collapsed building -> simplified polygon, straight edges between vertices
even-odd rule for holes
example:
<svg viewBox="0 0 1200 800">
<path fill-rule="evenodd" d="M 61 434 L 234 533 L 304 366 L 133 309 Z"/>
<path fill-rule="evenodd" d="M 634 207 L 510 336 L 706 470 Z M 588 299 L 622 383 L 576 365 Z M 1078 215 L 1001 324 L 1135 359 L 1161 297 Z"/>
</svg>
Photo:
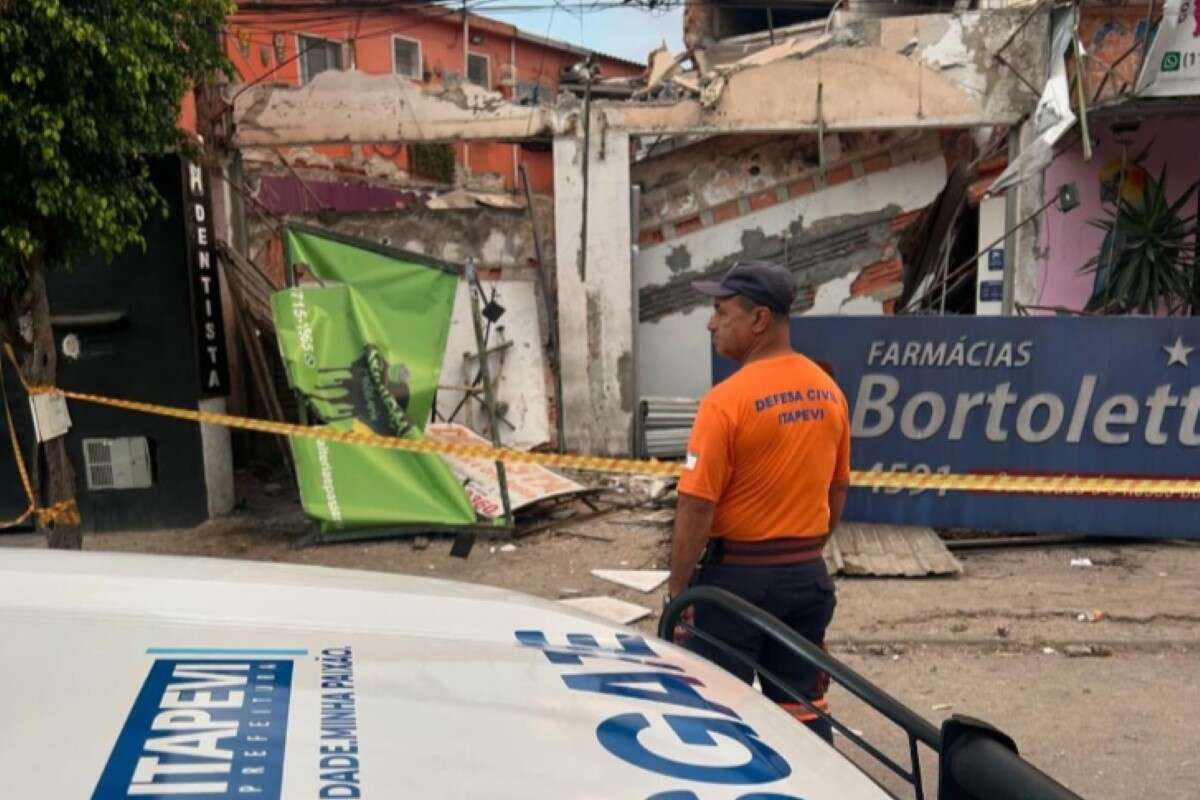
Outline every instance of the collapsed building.
<svg viewBox="0 0 1200 800">
<path fill-rule="evenodd" d="M 300 87 L 259 84 L 228 89 L 214 138 L 226 153 L 315 151 L 333 145 L 360 151 L 403 143 L 501 144 L 550 151 L 553 191 L 532 201 L 532 215 L 510 184 L 459 184 L 433 198 L 427 189 L 375 187 L 374 213 L 343 207 L 335 223 L 346 233 L 455 261 L 474 256 L 498 278 L 525 280 L 536 363 L 544 366 L 540 391 L 524 400 L 552 409 L 515 441 L 531 447 L 553 440 L 552 410 L 560 406 L 565 447 L 581 452 L 626 453 L 636 449 L 634 419 L 640 400 L 656 397 L 696 398 L 712 383 L 705 307 L 686 290 L 690 280 L 718 273 L 740 257 L 773 258 L 790 266 L 800 288 L 794 314 L 1007 313 L 1035 308 L 1048 279 L 1046 235 L 1065 219 L 1059 181 L 1043 186 L 1045 166 L 1061 156 L 1064 130 L 1085 130 L 1091 106 L 1131 94 L 1139 58 L 1107 66 L 1099 83 L 1095 56 L 1077 43 L 1123 35 L 1136 52 L 1150 28 L 1134 25 L 1118 35 L 1103 15 L 1134 21 L 1137 11 L 1090 7 L 1052 11 L 1040 3 L 974 8 L 851 3 L 816 15 L 810 3 L 788 10 L 688 5 L 684 54 L 655 50 L 641 76 L 596 74 L 587 58 L 563 72 L 554 103 L 527 104 L 470 82 L 429 87 L 402 76 L 331 70 Z M 311 183 L 307 161 L 259 178 L 257 202 L 273 191 L 277 210 L 328 218 L 337 187 L 278 189 L 281 171 Z M 270 224 L 248 222 L 245 249 L 271 272 Z M 501 402 L 517 402 L 517 380 L 499 388 Z M 1047 101 L 1067 79 L 1066 108 Z M 557 398 L 551 372 L 562 382 Z"/>
</svg>

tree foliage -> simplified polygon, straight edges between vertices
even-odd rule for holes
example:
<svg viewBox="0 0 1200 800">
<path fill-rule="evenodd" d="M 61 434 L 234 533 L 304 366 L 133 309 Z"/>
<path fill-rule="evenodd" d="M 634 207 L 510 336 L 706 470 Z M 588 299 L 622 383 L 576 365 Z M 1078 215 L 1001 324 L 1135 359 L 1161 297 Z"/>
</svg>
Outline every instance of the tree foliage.
<svg viewBox="0 0 1200 800">
<path fill-rule="evenodd" d="M 88 254 L 108 259 L 132 245 L 144 245 L 140 230 L 148 215 L 166 208 L 150 182 L 146 160 L 184 147 L 186 139 L 177 126 L 183 96 L 191 87 L 228 67 L 219 31 L 232 8 L 230 0 L 0 0 L 0 205 L 0 281 L 9 292 L 27 282 L 32 268 L 70 264 Z"/>
</svg>

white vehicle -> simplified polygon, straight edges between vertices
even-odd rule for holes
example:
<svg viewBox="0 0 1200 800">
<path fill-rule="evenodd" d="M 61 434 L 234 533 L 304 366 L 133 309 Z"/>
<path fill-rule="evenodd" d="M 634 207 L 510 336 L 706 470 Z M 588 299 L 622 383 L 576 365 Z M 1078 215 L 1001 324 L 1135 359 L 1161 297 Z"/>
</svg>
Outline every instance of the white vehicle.
<svg viewBox="0 0 1200 800">
<path fill-rule="evenodd" d="M 356 571 L 191 558 L 6 550 L 0 556 L 0 632 L 6 645 L 0 664 L 0 797 L 44 800 L 134 798 L 634 798 L 650 800 L 878 800 L 889 796 L 852 763 L 746 684 L 674 645 L 599 621 L 558 604 L 481 586 Z"/>
</svg>

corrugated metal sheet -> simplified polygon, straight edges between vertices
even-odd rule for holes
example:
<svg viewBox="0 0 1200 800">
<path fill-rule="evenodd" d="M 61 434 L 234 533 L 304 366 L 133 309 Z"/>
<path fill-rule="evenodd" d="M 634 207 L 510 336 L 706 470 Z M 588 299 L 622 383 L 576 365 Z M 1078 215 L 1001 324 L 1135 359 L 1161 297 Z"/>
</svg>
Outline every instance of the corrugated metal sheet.
<svg viewBox="0 0 1200 800">
<path fill-rule="evenodd" d="M 962 565 L 950 552 L 932 528 L 856 522 L 842 522 L 827 545 L 824 554 L 830 573 L 850 576 L 923 577 L 934 575 L 957 575 L 962 573 Z"/>
<path fill-rule="evenodd" d="M 637 458 L 680 458 L 684 456 L 691 429 L 698 410 L 699 400 L 683 398 L 644 397 L 639 402 L 635 425 Z"/>
</svg>

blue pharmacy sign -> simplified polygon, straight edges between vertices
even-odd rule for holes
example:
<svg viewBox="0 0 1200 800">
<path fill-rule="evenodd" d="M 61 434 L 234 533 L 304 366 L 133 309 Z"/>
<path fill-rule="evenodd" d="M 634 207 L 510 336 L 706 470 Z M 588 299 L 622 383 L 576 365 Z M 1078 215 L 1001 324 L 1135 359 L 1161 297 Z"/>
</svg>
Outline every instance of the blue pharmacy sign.
<svg viewBox="0 0 1200 800">
<path fill-rule="evenodd" d="M 1180 478 L 1200 475 L 1200 318 L 807 317 L 792 319 L 792 341 L 798 351 L 831 364 L 850 405 L 852 417 L 852 465 L 854 469 L 948 473 Z M 845 516 L 853 520 L 1022 532 L 1200 539 L 1200 502 L 1181 497 L 1075 496 L 865 489 L 852 489 Z M 714 382 L 730 374 L 737 366 L 714 356 Z"/>
</svg>

